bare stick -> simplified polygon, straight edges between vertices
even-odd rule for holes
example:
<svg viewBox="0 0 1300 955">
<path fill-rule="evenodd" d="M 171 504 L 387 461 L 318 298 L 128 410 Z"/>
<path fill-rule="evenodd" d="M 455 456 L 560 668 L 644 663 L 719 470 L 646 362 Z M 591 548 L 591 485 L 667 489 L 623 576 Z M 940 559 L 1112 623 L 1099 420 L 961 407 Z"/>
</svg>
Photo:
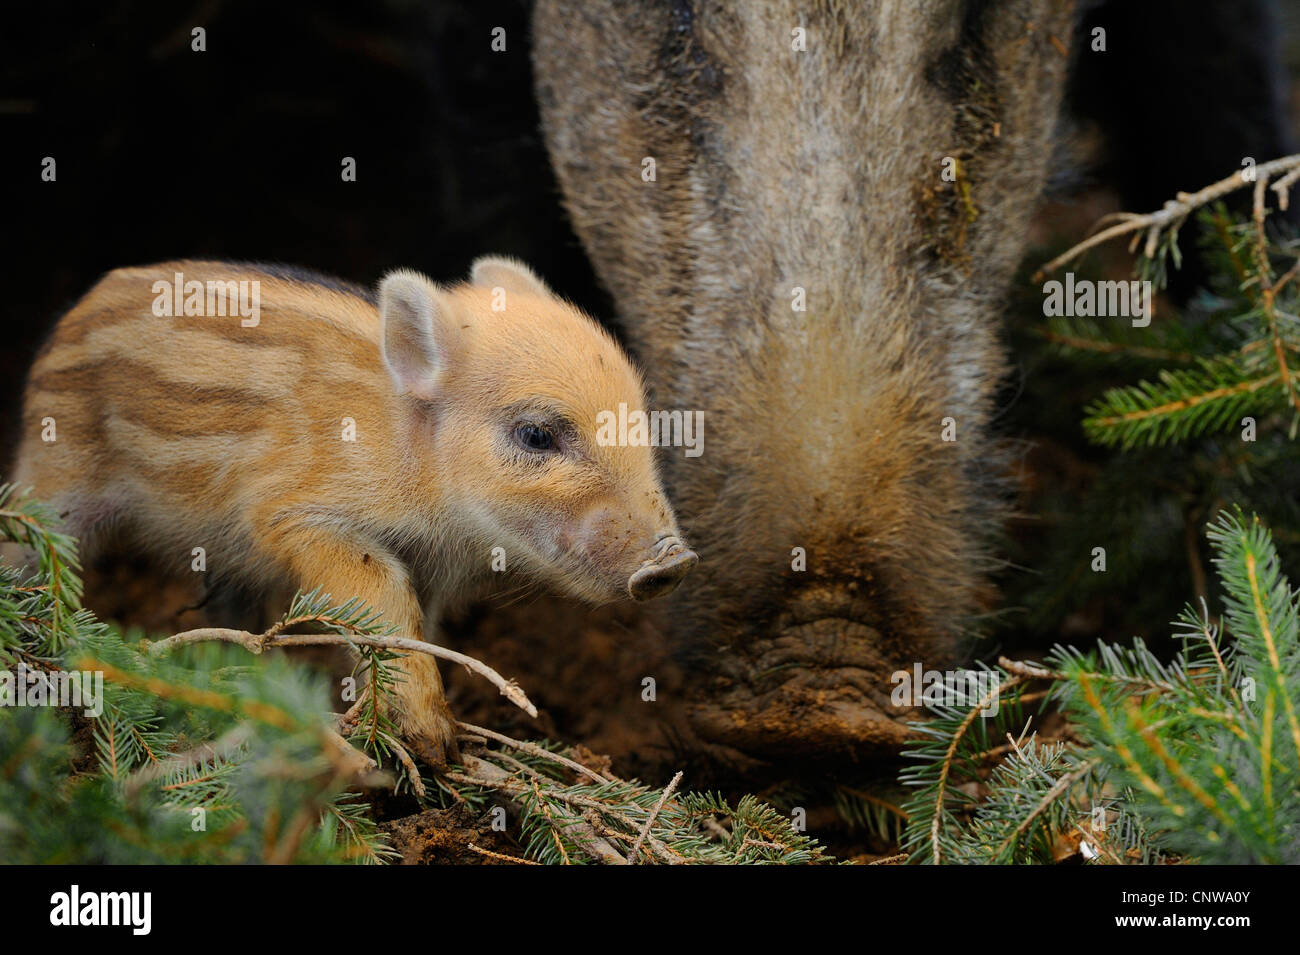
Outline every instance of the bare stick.
<svg viewBox="0 0 1300 955">
<path fill-rule="evenodd" d="M 1046 669 L 1036 665 L 1024 662 L 1011 660 L 1005 657 L 999 657 L 998 664 L 1009 672 L 1021 677 L 1032 679 L 1067 680 L 1068 676 L 1062 672 Z"/>
<path fill-rule="evenodd" d="M 1266 181 L 1276 173 L 1287 173 L 1272 186 L 1279 198 L 1279 204 L 1282 209 L 1287 209 L 1287 191 L 1300 176 L 1300 154 L 1279 158 L 1255 167 L 1255 176 L 1250 179 L 1243 177 L 1244 170 L 1235 171 L 1227 177 L 1194 193 L 1178 193 L 1176 198 L 1167 201 L 1162 209 L 1146 214 L 1124 214 L 1123 221 L 1091 236 L 1041 267 L 1032 278 L 1037 281 L 1094 247 L 1119 236 L 1146 230 L 1148 234 L 1145 250 L 1148 258 L 1155 252 L 1154 242 L 1160 231 L 1170 226 L 1179 225 L 1194 211 L 1236 190 L 1259 181 Z"/>
<path fill-rule="evenodd" d="M 427 796 L 427 791 L 419 772 L 411 756 L 399 741 L 389 736 L 387 741 L 393 748 L 398 758 L 402 762 L 415 793 L 421 800 Z"/>
<path fill-rule="evenodd" d="M 518 856 L 513 856 L 485 849 L 469 842 L 465 848 L 487 857 L 511 863 L 526 865 L 541 865 L 541 863 Z"/>
<path fill-rule="evenodd" d="M 650 812 L 635 842 L 627 856 L 627 862 L 632 865 L 637 863 L 640 849 L 657 815 L 675 790 L 682 778 L 683 773 L 678 771 L 664 790 L 655 805 Z"/>
<path fill-rule="evenodd" d="M 356 702 L 344 714 L 336 714 L 338 718 L 338 725 L 341 732 L 346 731 L 350 733 L 356 726 L 363 708 L 369 696 L 369 689 L 367 685 L 363 690 Z"/>
<path fill-rule="evenodd" d="M 235 643 L 257 655 L 267 648 L 314 645 L 334 645 L 343 646 L 355 644 L 386 649 L 423 653 L 458 663 L 479 674 L 495 685 L 504 696 L 533 717 L 538 716 L 536 708 L 515 681 L 507 680 L 490 667 L 471 657 L 437 645 L 409 638 L 360 634 L 278 634 L 274 628 L 262 634 L 223 628 L 200 628 L 171 636 L 151 644 L 148 651 L 152 655 L 164 654 L 179 646 L 212 641 Z"/>
<path fill-rule="evenodd" d="M 469 732 L 504 744 L 525 753 L 552 761 L 587 776 L 599 784 L 608 785 L 611 781 L 595 771 L 561 755 L 529 742 L 517 740 L 494 731 L 460 721 L 456 721 L 459 727 Z"/>
<path fill-rule="evenodd" d="M 716 839 L 720 841 L 726 841 L 730 839 L 732 834 L 724 827 L 710 816 L 706 816 L 701 820 L 702 827 L 707 831 Z"/>
<path fill-rule="evenodd" d="M 1300 166 L 1290 170 L 1271 187 L 1276 194 L 1279 207 L 1282 211 L 1287 211 L 1289 207 L 1289 191 L 1291 187 L 1300 177 Z"/>
<path fill-rule="evenodd" d="M 337 769 L 343 775 L 360 779 L 378 770 L 378 764 L 372 757 L 355 747 L 334 730 L 325 729 L 324 734 L 327 745 Z"/>
</svg>

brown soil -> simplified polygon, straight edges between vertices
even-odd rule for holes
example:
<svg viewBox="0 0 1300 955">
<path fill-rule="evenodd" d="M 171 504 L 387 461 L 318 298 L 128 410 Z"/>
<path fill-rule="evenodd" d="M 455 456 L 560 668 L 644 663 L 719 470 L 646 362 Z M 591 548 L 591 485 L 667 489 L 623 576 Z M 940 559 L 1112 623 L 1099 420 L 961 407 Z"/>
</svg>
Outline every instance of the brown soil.
<svg viewBox="0 0 1300 955">
<path fill-rule="evenodd" d="M 401 854 L 401 865 L 453 864 L 464 865 L 509 864 L 500 856 L 523 860 L 522 848 L 505 833 L 492 830 L 490 812 L 479 816 L 462 804 L 442 810 L 428 810 L 380 825 L 389 834 L 392 844 Z M 481 852 L 468 847 L 476 846 Z"/>
<path fill-rule="evenodd" d="M 542 598 L 531 604 L 475 614 L 448 627 L 448 643 L 488 664 L 503 675 L 518 680 L 540 712 L 536 721 L 506 701 L 490 684 L 461 667 L 444 668 L 451 706 L 462 720 L 526 738 L 546 737 L 585 745 L 590 751 L 611 756 L 615 774 L 639 777 L 652 784 L 664 784 L 679 767 L 674 763 L 690 734 L 685 718 L 686 707 L 684 673 L 672 658 L 669 645 L 654 617 L 634 606 L 613 605 L 591 609 L 560 598 Z M 654 679 L 654 700 L 643 699 L 643 680 Z"/>
</svg>

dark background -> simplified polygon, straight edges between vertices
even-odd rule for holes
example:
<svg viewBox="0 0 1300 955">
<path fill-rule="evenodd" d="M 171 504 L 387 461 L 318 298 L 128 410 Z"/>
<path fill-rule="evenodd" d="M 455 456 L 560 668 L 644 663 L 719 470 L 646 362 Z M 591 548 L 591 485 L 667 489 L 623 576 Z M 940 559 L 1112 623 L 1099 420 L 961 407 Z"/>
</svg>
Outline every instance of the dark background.
<svg viewBox="0 0 1300 955">
<path fill-rule="evenodd" d="M 439 279 L 463 278 L 473 257 L 489 252 L 510 253 L 528 262 L 566 295 L 600 316 L 611 312 L 564 217 L 539 132 L 527 46 L 528 2 L 172 2 L 40 5 L 6 26 L 0 90 L 0 129 L 4 144 L 4 308 L 0 320 L 0 468 L 10 456 L 22 376 L 47 329 L 101 274 L 115 267 L 186 257 L 292 262 L 370 285 L 393 266 L 415 267 Z M 207 28 L 207 52 L 191 52 L 190 29 L 199 24 Z M 57 183 L 40 181 L 42 157 L 57 159 Z M 507 51 L 490 52 L 491 30 L 507 29 Z M 341 160 L 356 157 L 357 182 L 341 181 Z"/>
</svg>

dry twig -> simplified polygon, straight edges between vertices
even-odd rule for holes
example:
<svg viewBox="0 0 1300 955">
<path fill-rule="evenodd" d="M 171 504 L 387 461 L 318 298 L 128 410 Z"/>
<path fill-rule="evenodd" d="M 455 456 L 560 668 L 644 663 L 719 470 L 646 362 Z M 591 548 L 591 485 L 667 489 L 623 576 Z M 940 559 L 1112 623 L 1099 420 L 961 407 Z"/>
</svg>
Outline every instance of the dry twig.
<svg viewBox="0 0 1300 955">
<path fill-rule="evenodd" d="M 683 776 L 682 772 L 678 771 L 664 790 L 655 805 L 650 812 L 634 844 L 628 854 L 627 858 L 628 864 L 636 864 L 641 846 L 646 838 L 657 815 L 676 789 Z"/>
<path fill-rule="evenodd" d="M 1288 207 L 1290 188 L 1300 176 L 1300 154 L 1283 157 L 1256 166 L 1254 179 L 1247 179 L 1243 174 L 1246 170 L 1238 170 L 1221 180 L 1194 193 L 1178 193 L 1175 199 L 1168 200 L 1162 209 L 1147 214 L 1119 213 L 1104 217 L 1097 223 L 1098 227 L 1111 220 L 1120 220 L 1116 224 L 1097 232 L 1041 267 L 1034 275 L 1034 281 L 1039 281 L 1047 274 L 1074 260 L 1083 253 L 1114 238 L 1125 235 L 1146 232 L 1145 255 L 1149 258 L 1154 257 L 1159 233 L 1168 228 L 1178 228 L 1193 211 L 1252 183 L 1256 185 L 1256 206 L 1262 206 L 1263 192 L 1268 180 L 1277 173 L 1287 173 L 1272 186 L 1282 210 Z"/>
<path fill-rule="evenodd" d="M 430 643 L 409 638 L 360 634 L 283 634 L 279 632 L 286 625 L 300 621 L 290 621 L 276 625 L 262 634 L 254 634 L 246 631 L 222 628 L 201 628 L 177 634 L 151 644 L 148 649 L 151 655 L 165 654 L 179 646 L 212 641 L 237 644 L 257 655 L 267 648 L 315 645 L 360 645 L 392 650 L 423 653 L 461 664 L 489 680 L 513 703 L 533 717 L 537 716 L 537 709 L 515 681 L 507 680 L 489 666 L 467 655 Z"/>
</svg>

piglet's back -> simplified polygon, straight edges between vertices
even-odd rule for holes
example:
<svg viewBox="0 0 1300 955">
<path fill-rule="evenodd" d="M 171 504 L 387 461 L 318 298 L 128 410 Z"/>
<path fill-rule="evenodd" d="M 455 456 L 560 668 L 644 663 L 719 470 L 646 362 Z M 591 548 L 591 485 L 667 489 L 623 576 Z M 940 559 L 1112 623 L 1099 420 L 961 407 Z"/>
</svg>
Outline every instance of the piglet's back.
<svg viewBox="0 0 1300 955">
<path fill-rule="evenodd" d="M 102 530 L 121 529 L 154 550 L 183 562 L 193 546 L 226 551 L 246 562 L 256 540 L 249 526 L 308 509 L 345 508 L 367 489 L 371 495 L 401 469 L 403 452 L 392 437 L 399 404 L 380 358 L 380 318 L 372 295 L 363 289 L 306 271 L 237 263 L 178 261 L 111 271 L 60 320 L 29 374 L 16 479 L 59 508 L 71 533 L 92 538 Z"/>
</svg>

